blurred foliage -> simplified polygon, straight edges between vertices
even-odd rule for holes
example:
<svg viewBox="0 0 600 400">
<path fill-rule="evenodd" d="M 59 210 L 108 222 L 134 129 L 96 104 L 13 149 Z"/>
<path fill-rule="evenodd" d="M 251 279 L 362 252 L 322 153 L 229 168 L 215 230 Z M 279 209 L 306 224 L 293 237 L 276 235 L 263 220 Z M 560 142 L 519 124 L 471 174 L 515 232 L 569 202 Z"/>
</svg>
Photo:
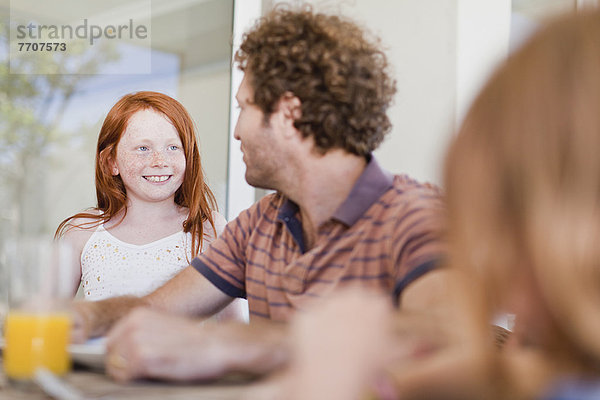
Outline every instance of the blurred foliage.
<svg viewBox="0 0 600 400">
<path fill-rule="evenodd" d="M 36 190 L 42 183 L 52 156 L 75 140 L 82 140 L 80 136 L 86 133 L 86 129 L 77 129 L 73 132 L 67 132 L 61 129 L 61 123 L 70 104 L 84 83 L 100 72 L 103 65 L 119 60 L 119 54 L 114 44 L 109 41 L 97 42 L 92 49 L 83 42 L 69 41 L 67 52 L 53 51 L 21 52 L 11 59 L 9 55 L 9 19 L 7 15 L 0 15 L 0 185 L 1 189 L 0 200 L 0 238 L 3 234 L 22 233 L 39 234 L 44 224 L 24 223 L 39 214 L 30 208 L 33 203 L 43 210 L 45 201 L 42 191 Z"/>
</svg>

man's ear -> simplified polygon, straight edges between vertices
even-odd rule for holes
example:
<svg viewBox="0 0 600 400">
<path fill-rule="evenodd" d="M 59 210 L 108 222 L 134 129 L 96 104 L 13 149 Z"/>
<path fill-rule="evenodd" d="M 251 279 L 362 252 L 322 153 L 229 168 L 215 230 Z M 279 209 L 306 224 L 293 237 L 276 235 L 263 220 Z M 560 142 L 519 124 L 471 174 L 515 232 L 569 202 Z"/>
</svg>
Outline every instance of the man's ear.
<svg viewBox="0 0 600 400">
<path fill-rule="evenodd" d="M 277 108 L 278 111 L 281 111 L 283 116 L 289 124 L 293 126 L 293 124 L 296 120 L 300 118 L 302 114 L 301 109 L 301 103 L 300 99 L 291 92 L 288 91 L 283 94 L 278 103 Z"/>
</svg>

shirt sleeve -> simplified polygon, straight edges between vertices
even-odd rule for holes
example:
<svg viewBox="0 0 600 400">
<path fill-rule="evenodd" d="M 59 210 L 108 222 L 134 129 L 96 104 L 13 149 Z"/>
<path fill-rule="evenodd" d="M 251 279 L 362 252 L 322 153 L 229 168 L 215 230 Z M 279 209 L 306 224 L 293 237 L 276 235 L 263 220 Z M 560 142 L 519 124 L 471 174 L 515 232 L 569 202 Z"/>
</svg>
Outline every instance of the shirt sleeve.
<svg viewBox="0 0 600 400">
<path fill-rule="evenodd" d="M 240 215 L 225 226 L 221 234 L 204 252 L 191 261 L 191 265 L 224 293 L 232 297 L 246 298 L 245 278 L 246 274 L 246 249 L 253 227 L 260 216 L 260 204 L 258 203 L 244 211 Z"/>
<path fill-rule="evenodd" d="M 430 271 L 437 268 L 445 256 L 447 249 L 444 239 L 445 211 L 440 191 L 435 188 L 427 186 L 422 186 L 409 195 L 402 213 L 399 217 L 394 232 L 394 239 L 392 243 L 392 253 L 396 260 L 394 298 L 398 299 L 404 289 L 416 280 Z"/>
</svg>

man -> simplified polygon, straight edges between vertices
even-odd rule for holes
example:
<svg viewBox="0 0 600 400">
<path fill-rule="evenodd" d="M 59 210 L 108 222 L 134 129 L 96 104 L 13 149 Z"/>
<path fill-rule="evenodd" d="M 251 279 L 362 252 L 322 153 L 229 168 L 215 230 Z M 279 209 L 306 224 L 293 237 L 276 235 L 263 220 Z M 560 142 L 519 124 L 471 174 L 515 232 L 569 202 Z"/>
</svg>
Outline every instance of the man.
<svg viewBox="0 0 600 400">
<path fill-rule="evenodd" d="M 100 335 L 129 310 L 140 305 L 170 313 L 205 317 L 213 314 L 237 297 L 248 298 L 251 326 L 206 324 L 146 309 L 133 312 L 109 333 L 107 371 L 117 379 L 125 380 L 145 376 L 179 380 L 215 378 L 229 372 L 264 373 L 287 361 L 285 325 L 272 323 L 287 321 L 295 310 L 307 308 L 342 285 L 357 284 L 386 292 L 405 309 L 426 310 L 436 305 L 443 274 L 432 270 L 444 251 L 441 242 L 442 206 L 438 191 L 403 176 L 393 176 L 382 170 L 371 154 L 391 128 L 386 112 L 395 91 L 395 82 L 387 75 L 387 61 L 376 40 L 372 41 L 352 22 L 306 10 L 294 11 L 275 9 L 247 34 L 235 58 L 245 75 L 236 97 L 241 109 L 234 136 L 241 142 L 248 182 L 253 186 L 275 190 L 228 224 L 222 236 L 203 254 L 192 261 L 192 265 L 155 292 L 143 298 L 118 298 L 78 305 L 81 321 L 87 335 Z"/>
</svg>

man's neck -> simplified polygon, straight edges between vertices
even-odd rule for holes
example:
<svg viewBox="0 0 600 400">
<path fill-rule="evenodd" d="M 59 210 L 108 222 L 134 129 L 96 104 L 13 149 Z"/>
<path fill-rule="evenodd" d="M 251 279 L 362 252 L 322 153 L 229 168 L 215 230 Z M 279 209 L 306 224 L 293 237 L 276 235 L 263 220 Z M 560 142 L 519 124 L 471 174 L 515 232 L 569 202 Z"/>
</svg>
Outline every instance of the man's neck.
<svg viewBox="0 0 600 400">
<path fill-rule="evenodd" d="M 290 180 L 282 192 L 299 206 L 302 217 L 305 239 L 308 248 L 312 247 L 313 242 L 319 227 L 331 217 L 348 196 L 357 180 L 365 169 L 366 161 L 364 157 L 354 155 L 341 150 L 330 150 L 324 155 L 312 154 L 309 160 L 299 165 L 299 169 L 296 173 L 295 179 Z"/>
</svg>

